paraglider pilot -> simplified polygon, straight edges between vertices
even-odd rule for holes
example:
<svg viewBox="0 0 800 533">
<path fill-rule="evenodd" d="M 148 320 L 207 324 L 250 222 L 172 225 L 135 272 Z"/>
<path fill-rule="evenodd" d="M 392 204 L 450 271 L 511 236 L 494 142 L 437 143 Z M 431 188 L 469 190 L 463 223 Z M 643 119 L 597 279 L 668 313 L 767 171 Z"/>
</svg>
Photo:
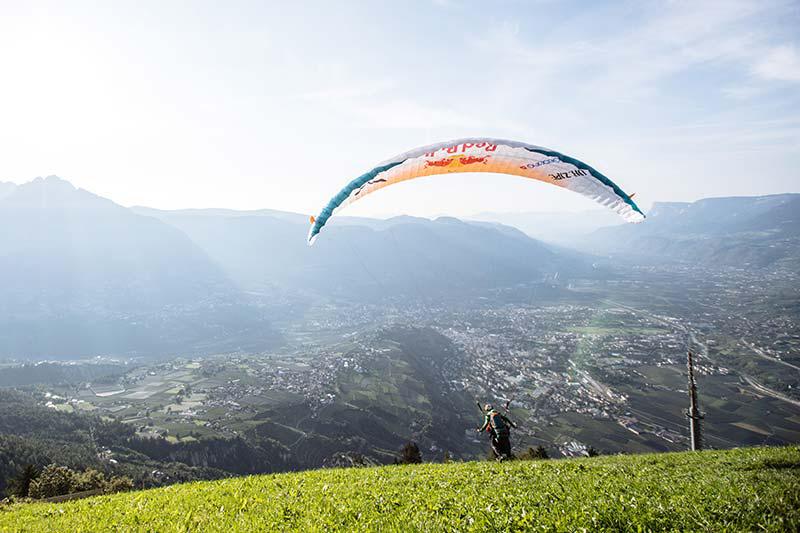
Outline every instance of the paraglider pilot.
<svg viewBox="0 0 800 533">
<path fill-rule="evenodd" d="M 491 434 L 491 446 L 496 459 L 501 461 L 511 459 L 510 428 L 515 428 L 518 426 L 507 417 L 498 411 L 490 404 L 486 404 L 483 409 L 484 415 L 484 421 L 482 427 L 476 430 L 478 433 L 486 431 Z"/>
</svg>

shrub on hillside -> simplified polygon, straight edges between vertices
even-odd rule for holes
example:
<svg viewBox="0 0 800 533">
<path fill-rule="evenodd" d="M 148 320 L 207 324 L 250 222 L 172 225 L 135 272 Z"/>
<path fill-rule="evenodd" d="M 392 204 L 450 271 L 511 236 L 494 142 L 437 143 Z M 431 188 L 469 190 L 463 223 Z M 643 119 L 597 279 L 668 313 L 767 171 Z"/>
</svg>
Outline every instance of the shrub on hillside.
<svg viewBox="0 0 800 533">
<path fill-rule="evenodd" d="M 29 496 L 36 499 L 47 498 L 71 493 L 74 485 L 75 472 L 66 467 L 52 464 L 45 467 L 35 481 L 31 482 L 29 490 Z"/>
<path fill-rule="evenodd" d="M 133 489 L 133 483 L 131 479 L 125 476 L 117 476 L 107 479 L 104 473 L 91 469 L 81 472 L 75 471 L 67 467 L 51 464 L 44 468 L 37 478 L 31 481 L 27 495 L 32 498 L 39 499 L 89 491 L 102 491 L 108 493 L 125 491 Z"/>
<path fill-rule="evenodd" d="M 73 477 L 71 491 L 69 492 L 80 492 L 100 489 L 104 489 L 107 483 L 105 476 L 103 473 L 93 469 L 88 469 L 82 473 L 78 472 L 73 472 Z"/>
<path fill-rule="evenodd" d="M 399 464 L 417 464 L 422 463 L 422 458 L 421 453 L 417 444 L 413 442 L 408 442 L 403 446 L 401 450 L 401 454 L 398 461 Z"/>
<path fill-rule="evenodd" d="M 126 492 L 131 490 L 134 488 L 133 483 L 131 479 L 125 476 L 114 476 L 105 484 L 104 491 L 107 493 Z"/>
<path fill-rule="evenodd" d="M 540 460 L 549 459 L 549 455 L 546 449 L 541 445 L 540 445 L 535 448 L 529 446 L 528 450 L 520 454 L 519 458 L 525 460 Z"/>
</svg>

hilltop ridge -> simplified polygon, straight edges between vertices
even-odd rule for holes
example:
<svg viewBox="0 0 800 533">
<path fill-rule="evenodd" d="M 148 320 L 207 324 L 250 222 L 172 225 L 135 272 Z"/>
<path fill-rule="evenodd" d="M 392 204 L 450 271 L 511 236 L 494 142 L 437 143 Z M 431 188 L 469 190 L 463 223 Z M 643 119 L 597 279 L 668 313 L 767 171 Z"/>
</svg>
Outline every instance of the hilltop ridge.
<svg viewBox="0 0 800 533">
<path fill-rule="evenodd" d="M 0 183 L 0 225 L 9 230 L 0 233 L 0 248 L 8 260 L 0 263 L 0 278 L 10 281 L 0 288 L 0 357 L 29 359 L 45 357 L 56 358 L 109 354 L 160 357 L 182 349 L 206 354 L 241 349 L 260 351 L 274 347 L 281 340 L 271 324 L 286 317 L 287 308 L 304 306 L 307 297 L 381 301 L 387 296 L 403 297 L 407 294 L 457 293 L 477 287 L 483 289 L 541 280 L 557 271 L 588 270 L 588 265 L 553 252 L 549 247 L 511 228 L 479 226 L 449 219 L 430 220 L 402 216 L 386 221 L 340 216 L 315 251 L 306 246 L 307 215 L 267 209 L 244 211 L 221 209 L 158 210 L 141 207 L 127 208 L 53 175 L 18 185 Z"/>
<path fill-rule="evenodd" d="M 119 494 L 60 504 L 17 504 L 0 513 L 0 530 L 7 531 L 302 531 L 500 531 L 542 529 L 557 531 L 680 530 L 728 531 L 739 530 L 796 531 L 800 525 L 800 448 L 790 447 L 609 457 L 551 461 L 480 462 L 318 470 L 299 473 L 246 477 L 178 485 L 146 491 Z"/>
<path fill-rule="evenodd" d="M 689 263 L 717 267 L 723 266 L 748 267 L 753 269 L 780 268 L 796 269 L 800 259 L 800 194 L 788 193 L 753 197 L 722 197 L 701 199 L 694 202 L 657 202 L 650 211 L 646 223 L 637 225 L 623 225 L 601 228 L 578 243 L 581 248 L 598 253 L 630 258 L 635 257 L 636 261 L 654 262 Z"/>
</svg>

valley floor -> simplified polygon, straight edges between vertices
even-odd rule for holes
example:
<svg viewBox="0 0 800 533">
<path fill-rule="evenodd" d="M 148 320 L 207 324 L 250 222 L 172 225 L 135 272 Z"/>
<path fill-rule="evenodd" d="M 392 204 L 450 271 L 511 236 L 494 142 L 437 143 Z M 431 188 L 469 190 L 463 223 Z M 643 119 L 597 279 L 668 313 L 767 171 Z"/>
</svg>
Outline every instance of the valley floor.
<svg viewBox="0 0 800 533">
<path fill-rule="evenodd" d="M 579 530 L 800 531 L 800 447 L 778 448 L 755 448 L 708 452 L 610 456 L 597 458 L 501 463 L 479 462 L 323 470 L 192 483 L 151 490 L 105 496 L 61 504 L 18 504 L 0 509 L 0 531 L 248 531 L 281 530 L 315 531 L 332 530 L 355 531 L 501 531 L 524 530 L 573 531 Z"/>
</svg>

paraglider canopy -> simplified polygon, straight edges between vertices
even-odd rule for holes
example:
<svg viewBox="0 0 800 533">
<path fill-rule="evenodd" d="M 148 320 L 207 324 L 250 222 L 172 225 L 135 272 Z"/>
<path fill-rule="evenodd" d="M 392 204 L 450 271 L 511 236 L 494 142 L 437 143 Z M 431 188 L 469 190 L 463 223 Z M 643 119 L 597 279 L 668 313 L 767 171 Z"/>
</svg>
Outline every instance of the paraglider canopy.
<svg viewBox="0 0 800 533">
<path fill-rule="evenodd" d="M 615 211 L 628 222 L 641 222 L 645 216 L 628 194 L 600 172 L 579 160 L 549 149 L 515 141 L 487 138 L 466 138 L 421 147 L 397 156 L 380 164 L 345 185 L 311 221 L 308 237 L 309 246 L 313 243 L 323 227 L 334 213 L 353 202 L 389 185 L 403 181 L 425 176 L 454 173 L 483 172 L 515 175 L 544 182 L 582 194 Z"/>
</svg>

